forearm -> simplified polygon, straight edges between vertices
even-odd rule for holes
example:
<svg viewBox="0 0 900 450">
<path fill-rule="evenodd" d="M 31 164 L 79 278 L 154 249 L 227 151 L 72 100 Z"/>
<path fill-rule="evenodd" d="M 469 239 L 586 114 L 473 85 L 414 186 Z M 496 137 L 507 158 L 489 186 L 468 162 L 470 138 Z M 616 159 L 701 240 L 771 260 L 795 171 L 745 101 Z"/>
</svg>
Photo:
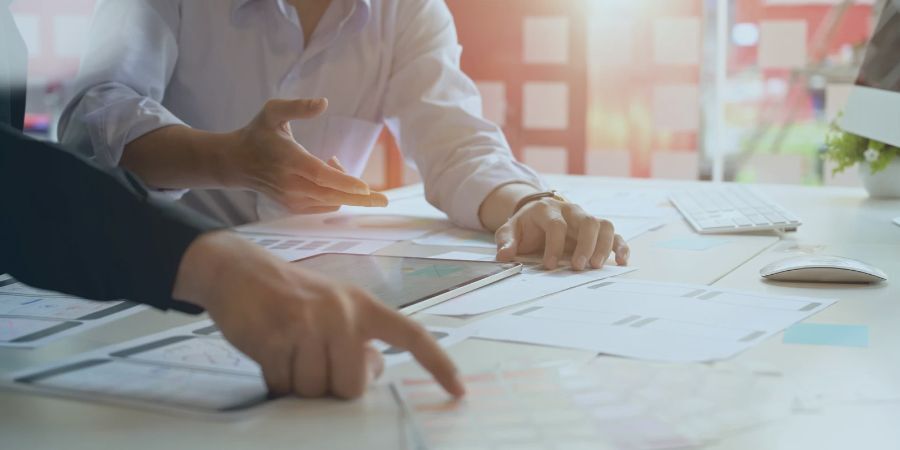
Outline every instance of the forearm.
<svg viewBox="0 0 900 450">
<path fill-rule="evenodd" d="M 222 188 L 234 187 L 235 182 L 228 162 L 235 140 L 234 133 L 211 133 L 180 125 L 175 125 L 157 129 L 138 138 L 126 145 L 121 161 L 121 165 L 136 174 L 147 184 L 155 188 L 166 189 Z"/>
<path fill-rule="evenodd" d="M 172 205 L 155 205 L 148 198 L 146 190 L 121 170 L 103 171 L 84 160 L 50 145 L 29 139 L 7 129 L 0 129 L 0 196 L 11 213 L 0 216 L 3 242 L 0 266 L 21 281 L 35 286 L 98 300 L 129 299 L 164 309 L 181 306 L 172 302 L 171 291 L 178 265 L 184 251 L 199 234 L 216 226 L 197 215 L 192 215 Z"/>
<path fill-rule="evenodd" d="M 539 190 L 531 184 L 515 182 L 500 186 L 490 193 L 482 203 L 479 209 L 479 217 L 483 226 L 490 231 L 495 231 L 501 226 L 513 215 L 515 207 L 522 198 L 534 193 L 539 192 Z"/>
</svg>

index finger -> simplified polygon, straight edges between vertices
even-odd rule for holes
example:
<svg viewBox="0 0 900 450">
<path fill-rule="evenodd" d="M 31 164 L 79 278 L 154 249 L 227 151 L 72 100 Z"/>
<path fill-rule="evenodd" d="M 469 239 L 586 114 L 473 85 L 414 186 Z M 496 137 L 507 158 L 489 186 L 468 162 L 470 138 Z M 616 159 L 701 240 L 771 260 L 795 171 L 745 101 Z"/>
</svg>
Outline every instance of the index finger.
<svg viewBox="0 0 900 450">
<path fill-rule="evenodd" d="M 443 350 L 425 328 L 374 299 L 371 303 L 372 310 L 368 317 L 368 325 L 364 331 L 368 338 L 379 339 L 391 345 L 408 350 L 413 356 L 436 380 L 447 392 L 456 397 L 462 397 L 465 393 L 465 388 L 458 376 L 458 372 L 454 364 Z"/>
<path fill-rule="evenodd" d="M 335 190 L 352 194 L 368 195 L 370 192 L 369 186 L 362 180 L 346 173 L 322 161 L 313 155 L 304 150 L 298 152 L 298 164 L 295 164 L 293 169 L 298 174 L 319 186 Z"/>
</svg>

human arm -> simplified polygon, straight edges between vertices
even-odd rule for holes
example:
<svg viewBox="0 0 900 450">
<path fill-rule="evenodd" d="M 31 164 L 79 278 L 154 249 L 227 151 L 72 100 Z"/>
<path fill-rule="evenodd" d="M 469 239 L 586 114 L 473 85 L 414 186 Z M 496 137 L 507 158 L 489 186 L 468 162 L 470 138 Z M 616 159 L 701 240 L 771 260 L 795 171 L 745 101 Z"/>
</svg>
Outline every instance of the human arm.
<svg viewBox="0 0 900 450">
<path fill-rule="evenodd" d="M 0 197 L 5 210 L 0 217 L 0 237 L 3 241 L 0 268 L 26 284 L 98 300 L 114 300 L 126 298 L 162 309 L 172 308 L 197 313 L 199 308 L 173 299 L 171 293 L 181 256 L 192 241 L 203 232 L 214 228 L 218 225 L 170 204 L 159 204 L 135 178 L 123 170 L 102 171 L 92 163 L 52 145 L 31 139 L 8 127 L 0 126 Z"/>
<path fill-rule="evenodd" d="M 447 391 L 455 396 L 464 395 L 464 389 L 453 363 L 424 328 L 356 287 L 321 276 L 284 262 L 258 247 L 229 233 L 219 232 L 202 236 L 189 247 L 181 264 L 173 293 L 175 297 L 195 304 L 207 310 L 226 338 L 239 349 L 261 365 L 268 388 L 275 394 L 314 397 L 332 395 L 343 398 L 356 398 L 363 394 L 369 381 L 379 375 L 383 367 L 382 356 L 370 344 L 371 340 L 378 339 L 407 350 L 426 368 Z"/>
<path fill-rule="evenodd" d="M 123 166 L 137 175 L 150 187 L 176 196 L 195 188 L 247 189 L 263 193 L 297 213 L 316 212 L 335 209 L 341 205 L 384 206 L 388 200 L 382 194 L 371 192 L 363 181 L 343 173 L 338 164 L 320 161 L 300 146 L 292 137 L 288 121 L 313 117 L 324 111 L 328 102 L 310 100 L 269 102 L 246 126 L 230 130 L 206 130 L 194 128 L 177 117 L 163 105 L 179 59 L 178 30 L 182 28 L 179 1 L 105 0 L 98 4 L 93 23 L 89 45 L 76 84 L 76 95 L 66 108 L 60 121 L 60 136 L 63 143 L 106 167 Z"/>
<path fill-rule="evenodd" d="M 426 196 L 431 203 L 448 214 L 456 224 L 469 228 L 483 228 L 496 233 L 499 260 L 509 260 L 517 255 L 543 250 L 545 267 L 556 268 L 566 249 L 573 251 L 572 266 L 577 270 L 602 267 L 610 250 L 615 251 L 618 264 L 627 264 L 629 250 L 627 244 L 615 233 L 611 222 L 588 215 L 576 205 L 551 199 L 528 203 L 518 211 L 513 211 L 521 198 L 547 189 L 534 171 L 515 161 L 501 130 L 482 117 L 480 97 L 473 83 L 459 68 L 459 50 L 452 16 L 443 1 L 417 0 L 402 3 L 397 13 L 392 71 L 385 108 L 386 122 L 405 153 L 414 159 L 425 182 Z"/>
</svg>

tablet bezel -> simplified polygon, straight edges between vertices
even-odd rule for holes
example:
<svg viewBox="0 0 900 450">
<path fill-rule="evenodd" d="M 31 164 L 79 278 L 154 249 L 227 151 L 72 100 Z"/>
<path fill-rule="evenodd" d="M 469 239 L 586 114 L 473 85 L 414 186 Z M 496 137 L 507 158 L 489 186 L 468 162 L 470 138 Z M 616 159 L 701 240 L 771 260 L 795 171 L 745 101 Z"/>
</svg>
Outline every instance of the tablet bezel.
<svg viewBox="0 0 900 450">
<path fill-rule="evenodd" d="M 490 261 L 478 261 L 421 257 L 340 253 L 322 253 L 293 261 L 290 264 L 307 262 L 326 255 L 334 255 L 345 257 L 382 258 L 395 259 L 418 260 L 424 261 L 435 260 L 460 263 L 461 264 L 492 265 L 496 267 L 497 271 L 433 293 L 425 297 L 417 299 L 397 308 L 400 312 L 409 315 L 472 291 L 520 273 L 523 267 L 522 263 L 512 262 L 507 263 Z"/>
</svg>

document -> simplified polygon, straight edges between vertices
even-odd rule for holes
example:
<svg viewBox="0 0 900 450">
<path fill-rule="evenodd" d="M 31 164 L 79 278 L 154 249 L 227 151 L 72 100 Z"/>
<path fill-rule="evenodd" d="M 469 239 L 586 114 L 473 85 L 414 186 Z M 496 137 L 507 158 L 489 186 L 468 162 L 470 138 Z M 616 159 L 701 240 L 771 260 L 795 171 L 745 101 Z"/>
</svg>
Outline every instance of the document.
<svg viewBox="0 0 900 450">
<path fill-rule="evenodd" d="M 640 359 L 676 362 L 700 362 L 720 360 L 732 357 L 790 326 L 823 310 L 838 300 L 832 299 L 771 295 L 756 292 L 721 289 L 704 285 L 673 284 L 634 280 L 614 279 L 584 285 L 555 294 L 470 325 L 472 337 L 581 349 L 607 354 Z"/>
<path fill-rule="evenodd" d="M 463 375 L 468 395 L 460 400 L 451 400 L 432 379 L 404 379 L 392 385 L 421 448 L 526 448 L 542 449 L 597 448 L 660 449 L 698 447 L 791 414 L 792 392 L 780 373 L 756 372 L 743 367 L 699 364 L 661 364 L 602 356 L 586 365 L 555 368 L 537 367 Z"/>
<path fill-rule="evenodd" d="M 394 243 L 394 241 L 353 239 L 340 239 L 316 237 L 289 236 L 268 234 L 240 233 L 243 237 L 265 248 L 286 261 L 294 261 L 319 254 L 328 253 L 372 254 Z"/>
<path fill-rule="evenodd" d="M 100 302 L 87 300 L 59 293 L 37 289 L 27 286 L 5 275 L 0 282 L 0 347 L 37 347 L 63 337 L 85 331 L 100 325 L 140 311 L 145 308 L 134 303 L 125 301 Z"/>
<path fill-rule="evenodd" d="M 600 217 L 638 217 L 670 220 L 680 217 L 676 209 L 672 206 L 668 198 L 670 192 L 660 189 L 564 189 L 563 194 L 567 199 L 580 205 L 588 213 Z"/>
<path fill-rule="evenodd" d="M 238 228 L 239 232 L 245 232 L 294 236 L 340 238 L 398 241 L 415 239 L 423 235 L 451 227 L 450 223 L 444 214 L 429 204 L 421 194 L 393 201 L 386 208 L 344 207 L 336 213 L 291 216 L 278 220 L 246 225 Z"/>
<path fill-rule="evenodd" d="M 259 365 L 227 342 L 212 321 L 206 320 L 81 354 L 49 365 L 29 369 L 7 376 L 5 384 L 9 388 L 126 406 L 203 415 L 240 412 L 265 402 L 269 395 Z M 406 351 L 377 341 L 373 344 L 383 354 L 386 367 L 412 361 L 412 355 Z M 466 336 L 458 329 L 439 327 L 426 327 L 444 348 L 465 340 Z"/>
<path fill-rule="evenodd" d="M 419 245 L 465 247 L 483 248 L 496 250 L 496 245 L 493 233 L 457 228 L 450 228 L 415 239 L 411 242 Z M 654 217 L 647 218 L 643 217 L 618 217 L 606 216 L 605 218 L 613 222 L 616 234 L 621 235 L 626 241 L 631 240 L 647 232 L 660 228 L 669 221 Z"/>
<path fill-rule="evenodd" d="M 430 314 L 454 316 L 464 316 L 481 314 L 532 300 L 581 285 L 634 271 L 638 268 L 627 266 L 623 267 L 607 265 L 600 269 L 577 272 L 567 266 L 548 271 L 536 266 L 527 267 L 518 275 L 505 279 L 429 308 L 424 311 Z"/>
</svg>

